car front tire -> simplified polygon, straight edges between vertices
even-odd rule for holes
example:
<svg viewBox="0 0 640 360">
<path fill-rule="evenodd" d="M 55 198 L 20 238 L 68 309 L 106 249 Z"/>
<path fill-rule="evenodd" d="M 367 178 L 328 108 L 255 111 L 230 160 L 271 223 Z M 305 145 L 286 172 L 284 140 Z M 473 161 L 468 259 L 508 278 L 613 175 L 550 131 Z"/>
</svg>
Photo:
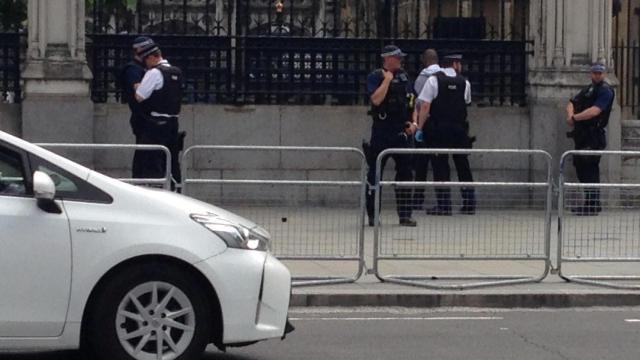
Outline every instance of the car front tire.
<svg viewBox="0 0 640 360">
<path fill-rule="evenodd" d="M 202 288 L 190 273 L 177 266 L 160 263 L 151 263 L 131 267 L 108 280 L 97 295 L 88 326 L 86 339 L 94 356 L 104 360 L 157 360 L 188 360 L 201 358 L 205 348 L 212 338 L 212 311 Z"/>
</svg>

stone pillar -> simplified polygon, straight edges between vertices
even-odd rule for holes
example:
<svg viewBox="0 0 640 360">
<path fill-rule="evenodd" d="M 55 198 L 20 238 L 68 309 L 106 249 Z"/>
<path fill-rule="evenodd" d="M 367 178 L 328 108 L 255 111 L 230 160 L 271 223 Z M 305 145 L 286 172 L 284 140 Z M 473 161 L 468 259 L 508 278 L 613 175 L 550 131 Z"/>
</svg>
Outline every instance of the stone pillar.
<svg viewBox="0 0 640 360">
<path fill-rule="evenodd" d="M 611 46 L 612 0 L 580 0 L 580 6 L 574 6 L 573 0 L 531 0 L 530 5 L 530 29 L 529 38 L 534 40 L 534 59 L 530 62 L 529 81 L 529 99 L 531 119 L 531 137 L 529 147 L 546 150 L 553 156 L 557 164 L 563 152 L 573 148 L 573 142 L 565 136 L 569 128 L 566 123 L 566 107 L 571 96 L 590 83 L 589 67 L 592 62 L 601 61 L 612 71 Z M 608 128 L 608 149 L 619 149 L 621 145 L 620 108 L 615 103 Z M 616 161 L 603 161 L 603 179 L 619 179 L 619 167 Z M 611 71 L 608 76 L 608 82 L 615 87 L 619 82 Z M 538 163 L 535 169 L 541 169 Z M 557 176 L 557 165 L 555 170 Z"/>
<path fill-rule="evenodd" d="M 458 0 L 462 3 L 458 6 L 460 7 L 462 11 L 459 15 L 459 16 L 467 18 L 472 16 L 472 0 Z"/>
<path fill-rule="evenodd" d="M 425 35 L 430 33 L 429 26 L 431 26 L 431 0 L 417 0 L 417 11 L 419 12 L 420 16 L 419 32 L 418 37 L 422 38 L 427 36 Z"/>
<path fill-rule="evenodd" d="M 23 73 L 25 98 L 22 105 L 22 134 L 26 140 L 42 142 L 76 142 L 89 143 L 93 142 L 93 104 L 90 98 L 90 81 L 92 77 L 86 61 L 85 46 L 85 0 L 28 0 L 28 49 L 25 69 Z"/>
<path fill-rule="evenodd" d="M 507 40 L 512 40 L 513 36 L 513 27 L 512 25 L 514 20 L 513 13 L 513 2 L 510 0 L 508 0 L 501 3 L 500 9 L 502 21 L 500 25 L 502 33 L 500 38 Z"/>
</svg>

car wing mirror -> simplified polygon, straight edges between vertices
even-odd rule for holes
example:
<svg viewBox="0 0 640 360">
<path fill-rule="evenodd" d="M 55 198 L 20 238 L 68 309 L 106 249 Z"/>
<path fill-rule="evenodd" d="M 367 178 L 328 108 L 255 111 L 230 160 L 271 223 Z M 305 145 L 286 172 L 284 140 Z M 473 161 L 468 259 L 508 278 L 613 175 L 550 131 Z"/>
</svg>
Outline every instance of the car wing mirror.
<svg viewBox="0 0 640 360">
<path fill-rule="evenodd" d="M 33 185 L 34 195 L 36 199 L 41 200 L 53 200 L 55 197 L 55 185 L 53 181 L 50 176 L 45 173 L 41 171 L 35 171 L 33 177 Z"/>
<path fill-rule="evenodd" d="M 33 175 L 33 188 L 34 196 L 37 200 L 39 208 L 46 212 L 58 214 L 62 212 L 55 200 L 56 189 L 53 181 L 49 175 L 41 171 L 35 171 Z"/>
</svg>

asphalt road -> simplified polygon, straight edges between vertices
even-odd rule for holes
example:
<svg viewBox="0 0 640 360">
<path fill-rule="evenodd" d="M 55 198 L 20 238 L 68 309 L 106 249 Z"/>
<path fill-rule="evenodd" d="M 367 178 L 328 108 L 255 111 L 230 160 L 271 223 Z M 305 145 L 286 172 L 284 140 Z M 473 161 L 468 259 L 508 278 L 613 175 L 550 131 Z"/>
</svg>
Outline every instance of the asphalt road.
<svg viewBox="0 0 640 360">
<path fill-rule="evenodd" d="M 475 359 L 582 359 L 631 359 L 636 360 L 640 358 L 638 343 L 640 336 L 640 308 L 544 310 L 433 310 L 394 308 L 307 308 L 292 310 L 291 317 L 297 330 L 284 341 L 270 341 L 243 348 L 231 349 L 225 354 L 210 348 L 204 360 L 235 360 L 338 359 L 342 360 L 371 359 Z M 68 352 L 30 355 L 2 355 L 1 359 L 22 360 L 61 360 L 70 358 Z"/>
</svg>

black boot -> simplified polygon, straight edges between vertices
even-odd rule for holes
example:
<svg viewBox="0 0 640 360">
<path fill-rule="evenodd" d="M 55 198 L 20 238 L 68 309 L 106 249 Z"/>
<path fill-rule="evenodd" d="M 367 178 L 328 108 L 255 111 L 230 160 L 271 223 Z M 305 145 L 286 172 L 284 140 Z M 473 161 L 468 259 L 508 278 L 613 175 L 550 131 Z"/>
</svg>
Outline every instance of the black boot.
<svg viewBox="0 0 640 360">
<path fill-rule="evenodd" d="M 461 193 L 463 201 L 463 205 L 460 210 L 460 214 L 471 215 L 475 215 L 476 204 L 475 191 L 473 188 L 461 188 Z"/>
<path fill-rule="evenodd" d="M 450 189 L 436 189 L 437 206 L 426 210 L 426 215 L 444 216 L 448 216 L 452 215 L 451 194 Z"/>
<path fill-rule="evenodd" d="M 368 187 L 366 195 L 366 207 L 368 219 L 368 225 L 371 227 L 375 225 L 375 192 L 374 188 Z"/>
<path fill-rule="evenodd" d="M 600 193 L 598 189 L 590 189 L 585 189 L 585 199 L 583 207 L 574 212 L 578 216 L 597 216 L 602 210 L 600 199 Z"/>
</svg>

